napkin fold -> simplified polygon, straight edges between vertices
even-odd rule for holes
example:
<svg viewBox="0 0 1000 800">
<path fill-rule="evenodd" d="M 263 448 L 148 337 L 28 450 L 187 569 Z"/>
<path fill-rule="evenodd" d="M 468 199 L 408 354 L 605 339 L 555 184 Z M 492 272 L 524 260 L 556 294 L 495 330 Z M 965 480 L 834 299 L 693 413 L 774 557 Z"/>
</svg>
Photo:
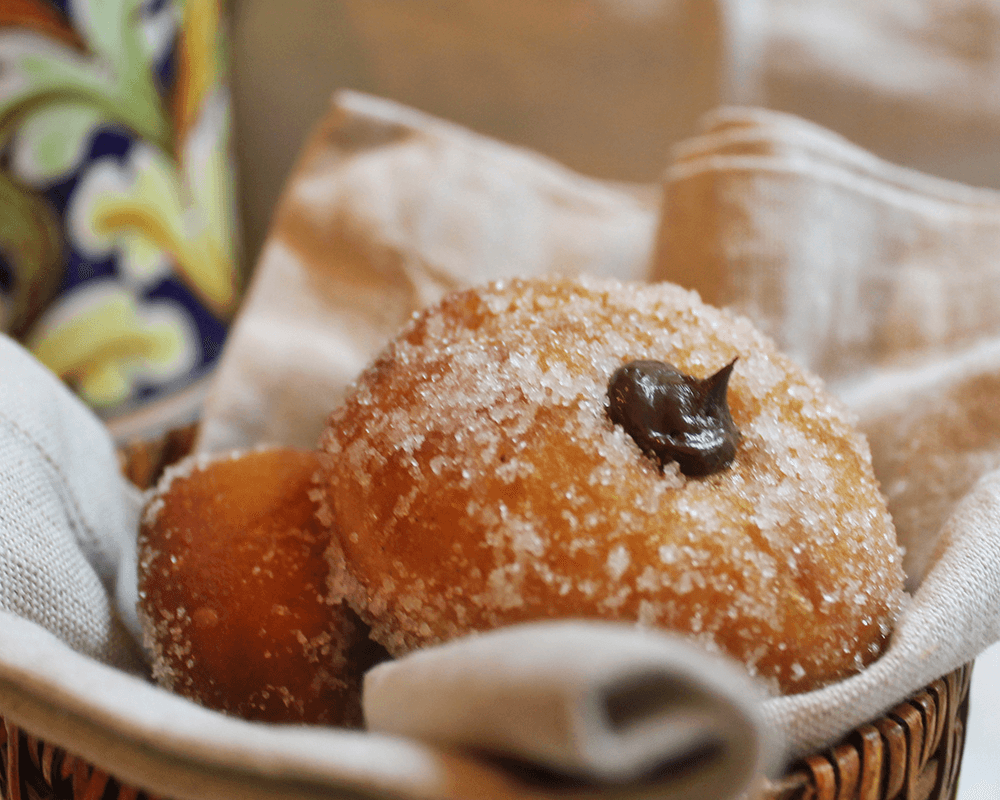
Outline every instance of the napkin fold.
<svg viewBox="0 0 1000 800">
<path fill-rule="evenodd" d="M 875 469 L 901 542 L 905 548 L 903 562 L 910 590 L 915 590 L 940 552 L 939 542 L 946 523 L 958 504 L 984 475 L 1000 467 L 1000 338 L 990 338 L 945 358 L 904 365 L 839 387 L 841 395 L 859 416 L 859 426 L 869 440 Z"/>
<path fill-rule="evenodd" d="M 546 622 L 514 626 L 417 652 L 398 661 L 380 664 L 364 676 L 364 713 L 368 728 L 428 742 L 511 758 L 573 781 L 607 786 L 657 783 L 659 798 L 738 797 L 771 768 L 779 749 L 759 721 L 763 690 L 730 660 L 711 656 L 679 637 L 624 626 L 591 622 Z"/>
<path fill-rule="evenodd" d="M 96 765 L 132 787 L 179 800 L 262 800 L 314 798 L 369 800 L 561 800 L 660 800 L 679 796 L 689 800 L 732 800 L 755 766 L 763 765 L 759 744 L 769 740 L 747 701 L 735 696 L 728 710 L 715 700 L 698 718 L 733 722 L 732 730 L 749 734 L 749 744 L 723 739 L 723 748 L 698 750 L 687 768 L 643 774 L 632 780 L 598 781 L 593 774 L 577 774 L 569 781 L 541 761 L 528 769 L 474 751 L 471 738 L 444 747 L 420 738 L 317 726 L 264 725 L 213 712 L 76 651 L 30 621 L 0 610 L 0 712 L 7 721 Z M 642 632 L 610 626 L 587 633 L 594 649 L 621 647 L 624 653 L 645 654 L 641 662 L 654 675 L 673 674 L 700 699 L 705 691 L 718 692 L 713 680 L 726 674 L 725 666 L 711 671 L 707 680 L 669 648 L 651 648 Z M 691 698 L 659 696 L 645 707 L 653 718 L 673 704 L 692 712 Z M 564 638 L 558 629 L 528 626 L 519 641 L 533 647 L 546 637 Z M 413 698 L 402 685 L 380 691 L 381 701 L 403 705 Z M 746 683 L 739 679 L 721 689 L 725 696 L 734 695 Z M 674 749 L 661 749 L 662 759 L 647 745 L 651 763 L 666 759 Z M 463 645 L 456 643 L 453 663 L 474 663 L 459 652 Z M 550 687 L 548 707 L 567 696 Z M 635 668 L 622 656 L 618 669 L 623 675 Z M 545 723 L 536 715 L 524 723 L 540 727 Z M 581 700 L 594 693 L 581 681 Z M 600 677 L 614 682 L 614 670 Z M 578 745 L 566 739 L 564 751 Z M 740 708 L 752 712 L 741 718 Z"/>
<path fill-rule="evenodd" d="M 832 132 L 797 117 L 758 109 L 726 108 L 707 116 L 702 134 L 680 145 L 663 181 L 664 197 L 651 278 L 673 281 L 697 290 L 705 301 L 749 316 L 802 364 L 834 383 L 906 358 L 927 358 L 1000 334 L 1000 320 L 994 311 L 1000 298 L 1000 194 L 946 181 L 883 161 Z"/>
<path fill-rule="evenodd" d="M 993 310 L 1000 291 L 1000 193 L 938 179 L 885 161 L 827 129 L 794 116 L 755 108 L 720 108 L 704 118 L 702 133 L 679 145 L 663 181 L 663 204 L 651 276 L 696 288 L 707 301 L 746 314 L 801 363 L 822 375 L 856 413 L 858 426 L 869 438 L 873 462 L 903 547 L 908 589 L 915 593 L 883 656 L 863 673 L 818 692 L 766 701 L 765 716 L 785 732 L 789 755 L 804 755 L 888 708 L 912 690 L 970 660 L 1000 638 L 999 566 L 1000 416 L 996 410 L 1000 376 L 1000 322 Z"/>
</svg>

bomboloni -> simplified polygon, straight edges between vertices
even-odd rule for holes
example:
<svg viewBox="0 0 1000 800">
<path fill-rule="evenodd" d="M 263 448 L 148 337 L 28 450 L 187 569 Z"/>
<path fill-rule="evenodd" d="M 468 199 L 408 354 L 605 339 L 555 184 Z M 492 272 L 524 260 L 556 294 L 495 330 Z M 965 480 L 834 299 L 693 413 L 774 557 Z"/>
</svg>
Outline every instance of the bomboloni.
<svg viewBox="0 0 1000 800">
<path fill-rule="evenodd" d="M 317 452 L 278 448 L 211 456 L 191 456 L 167 470 L 150 497 L 141 520 L 139 539 L 139 615 L 156 682 L 205 706 L 248 719 L 272 722 L 321 723 L 355 726 L 361 723 L 360 676 L 365 666 L 366 631 L 352 611 L 328 598 L 328 562 L 324 556 L 330 533 L 316 521 L 316 504 L 309 496 L 318 465 Z"/>
<path fill-rule="evenodd" d="M 892 524 L 872 471 L 866 440 L 854 429 L 850 415 L 815 377 L 800 370 L 746 320 L 703 304 L 696 295 L 673 285 L 554 279 L 506 281 L 451 295 L 416 317 L 360 377 L 324 431 L 321 517 L 331 530 L 331 595 L 344 598 L 372 628 L 372 636 L 395 655 L 478 631 L 531 620 L 574 617 L 619 620 L 680 632 L 735 658 L 781 693 L 806 691 L 855 673 L 881 653 L 903 601 L 901 559 Z"/>
</svg>

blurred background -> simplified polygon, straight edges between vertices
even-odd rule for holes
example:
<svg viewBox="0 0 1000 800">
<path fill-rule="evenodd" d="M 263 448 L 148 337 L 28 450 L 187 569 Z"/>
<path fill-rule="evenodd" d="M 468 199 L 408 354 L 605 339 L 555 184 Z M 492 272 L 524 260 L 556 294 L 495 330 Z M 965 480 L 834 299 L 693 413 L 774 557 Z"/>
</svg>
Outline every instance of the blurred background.
<svg viewBox="0 0 1000 800">
<path fill-rule="evenodd" d="M 261 243 L 271 209 L 305 131 L 323 111 L 333 88 L 345 86 L 389 97 L 504 140 L 540 151 L 583 173 L 615 181 L 656 182 L 670 160 L 671 145 L 696 132 L 698 118 L 720 104 L 757 105 L 801 115 L 835 131 L 885 159 L 935 175 L 980 186 L 1000 187 L 1000 4 L 991 0 L 550 0 L 431 0 L 417 3 L 400 0 L 242 0 L 233 4 L 234 95 L 243 220 L 250 259 Z"/>
</svg>

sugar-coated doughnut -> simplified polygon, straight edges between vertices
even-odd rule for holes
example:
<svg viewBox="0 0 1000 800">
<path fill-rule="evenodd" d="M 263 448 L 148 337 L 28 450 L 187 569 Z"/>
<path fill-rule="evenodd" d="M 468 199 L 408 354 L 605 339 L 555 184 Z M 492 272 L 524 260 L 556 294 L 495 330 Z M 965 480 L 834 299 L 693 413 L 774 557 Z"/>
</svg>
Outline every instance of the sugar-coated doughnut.
<svg viewBox="0 0 1000 800">
<path fill-rule="evenodd" d="M 141 520 L 139 544 L 139 608 L 146 644 L 152 655 L 154 676 L 159 683 L 203 705 L 256 721 L 360 724 L 360 651 L 365 635 L 357 618 L 341 604 L 327 601 L 328 564 L 323 554 L 330 534 L 316 522 L 316 503 L 308 496 L 317 467 L 317 453 L 282 448 L 208 457 L 192 456 L 167 471 L 152 494 Z"/>
<path fill-rule="evenodd" d="M 795 694 L 847 676 L 879 656 L 903 600 L 901 559 L 892 524 L 871 469 L 867 445 L 845 410 L 814 377 L 801 371 L 747 321 L 705 305 L 695 295 L 669 284 L 644 285 L 590 280 L 514 280 L 454 294 L 416 317 L 362 375 L 324 431 L 323 521 L 331 526 L 331 592 L 349 601 L 392 655 L 501 625 L 552 617 L 606 618 L 681 631 L 739 660 L 779 691 Z M 609 381 L 626 363 L 661 361 L 704 394 L 725 391 L 735 444 L 716 458 L 718 470 L 689 475 L 669 453 L 661 458 L 609 416 Z"/>
</svg>

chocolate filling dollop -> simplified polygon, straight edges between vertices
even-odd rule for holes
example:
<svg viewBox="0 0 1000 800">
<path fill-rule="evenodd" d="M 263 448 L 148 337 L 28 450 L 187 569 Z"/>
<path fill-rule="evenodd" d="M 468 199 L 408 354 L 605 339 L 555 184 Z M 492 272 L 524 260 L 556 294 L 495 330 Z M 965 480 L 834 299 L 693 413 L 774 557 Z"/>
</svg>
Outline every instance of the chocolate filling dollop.
<svg viewBox="0 0 1000 800">
<path fill-rule="evenodd" d="M 626 363 L 613 374 L 608 385 L 609 415 L 613 422 L 620 424 L 646 454 L 658 460 L 661 467 L 668 461 L 676 461 L 683 475 L 703 476 L 725 469 L 734 459 L 740 434 L 731 417 L 727 401 L 728 381 L 735 364 L 734 360 L 706 379 L 690 377 L 664 361 L 640 360 Z"/>
</svg>

